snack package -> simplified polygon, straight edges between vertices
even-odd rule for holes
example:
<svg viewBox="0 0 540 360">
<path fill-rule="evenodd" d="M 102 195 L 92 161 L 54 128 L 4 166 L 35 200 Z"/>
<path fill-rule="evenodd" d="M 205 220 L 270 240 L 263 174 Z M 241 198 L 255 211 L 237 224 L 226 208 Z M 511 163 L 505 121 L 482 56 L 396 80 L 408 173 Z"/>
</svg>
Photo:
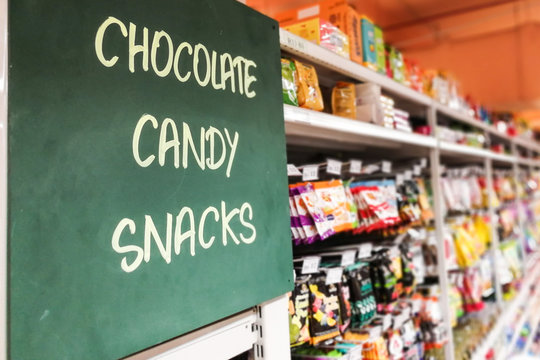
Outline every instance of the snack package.
<svg viewBox="0 0 540 360">
<path fill-rule="evenodd" d="M 283 99 L 283 103 L 291 105 L 298 106 L 297 92 L 296 87 L 297 82 L 296 77 L 296 67 L 293 61 L 289 59 L 282 58 L 281 61 L 282 87 Z"/>
<path fill-rule="evenodd" d="M 296 60 L 293 60 L 297 70 L 297 93 L 299 106 L 318 111 L 322 111 L 324 107 L 323 101 L 319 85 L 316 71 L 314 67 L 300 62 Z"/>
<path fill-rule="evenodd" d="M 360 328 L 368 322 L 375 316 L 377 306 L 372 286 L 369 267 L 367 263 L 359 263 L 346 268 L 346 276 L 350 291 L 351 307 L 351 328 L 356 329 Z"/>
<path fill-rule="evenodd" d="M 414 288 L 416 279 L 413 270 L 413 255 L 410 251 L 408 243 L 402 242 L 399 246 L 401 258 L 401 267 L 402 274 L 401 281 L 403 288 L 404 294 L 410 295 Z"/>
<path fill-rule="evenodd" d="M 362 15 L 361 22 L 362 35 L 363 65 L 377 72 L 377 57 L 375 39 L 375 29 L 372 21 L 366 17 Z"/>
<path fill-rule="evenodd" d="M 425 184 L 423 178 L 417 178 L 416 181 L 418 189 L 419 189 L 418 202 L 422 212 L 422 219 L 425 224 L 429 223 L 434 218 L 434 214 L 432 210 L 429 202 Z"/>
<path fill-rule="evenodd" d="M 332 227 L 335 233 L 352 230 L 352 222 L 347 205 L 347 200 L 343 184 L 341 180 L 329 181 L 317 182 L 313 184 L 321 205 L 323 211 L 327 219 L 332 219 Z"/>
<path fill-rule="evenodd" d="M 350 187 L 352 180 L 348 180 L 343 182 L 346 197 L 347 203 L 347 207 L 349 211 L 349 216 L 351 220 L 353 230 L 359 227 L 358 210 L 353 197 Z"/>
<path fill-rule="evenodd" d="M 310 294 L 307 282 L 306 280 L 299 280 L 295 285 L 295 287 L 289 299 L 289 320 L 290 342 L 291 347 L 298 346 L 310 342 L 309 323 L 309 300 Z"/>
<path fill-rule="evenodd" d="M 303 38 L 313 42 L 348 59 L 350 51 L 349 38 L 345 33 L 331 23 L 318 17 L 292 24 L 284 27 L 284 29 Z"/>
<path fill-rule="evenodd" d="M 391 261 L 388 257 L 388 252 L 386 248 L 376 253 L 375 258 L 370 264 L 370 273 L 373 284 L 374 292 L 378 306 L 381 310 L 386 305 L 391 303 L 397 299 L 398 294 L 396 288 L 397 280 L 391 268 Z"/>
<path fill-rule="evenodd" d="M 315 242 L 319 237 L 315 223 L 313 219 L 310 215 L 308 210 L 301 196 L 299 188 L 302 185 L 296 185 L 289 187 L 293 195 L 300 223 L 305 235 L 304 239 L 305 243 L 309 244 Z"/>
<path fill-rule="evenodd" d="M 379 26 L 375 25 L 374 28 L 374 33 L 375 47 L 377 63 L 377 70 L 379 73 L 386 74 L 386 64 L 385 47 L 382 30 Z"/>
<path fill-rule="evenodd" d="M 352 316 L 350 300 L 350 290 L 349 286 L 347 282 L 347 277 L 343 273 L 341 283 L 337 283 L 338 289 L 340 308 L 340 316 L 339 329 L 341 333 L 344 333 L 350 325 Z"/>
<path fill-rule="evenodd" d="M 405 59 L 405 64 L 409 78 L 408 79 L 409 85 L 412 89 L 422 93 L 424 89 L 423 86 L 423 76 L 422 71 L 418 65 L 414 61 L 410 61 L 407 59 Z"/>
<path fill-rule="evenodd" d="M 322 241 L 335 233 L 333 226 L 335 222 L 329 219 L 324 210 L 324 203 L 315 191 L 312 183 L 305 183 L 304 185 L 298 186 L 298 190 L 300 193 L 303 203 L 306 207 L 314 222 L 320 238 Z"/>
<path fill-rule="evenodd" d="M 326 276 L 319 276 L 309 282 L 310 298 L 310 316 L 309 320 L 311 339 L 311 344 L 315 345 L 321 342 L 335 337 L 340 334 L 338 327 L 339 323 L 339 301 L 338 290 L 335 284 L 325 285 Z"/>
<path fill-rule="evenodd" d="M 291 230 L 293 238 L 295 245 L 300 244 L 306 237 L 305 233 L 300 222 L 299 215 L 295 204 L 294 195 L 290 186 L 289 188 L 289 205 L 291 220 Z"/>
<path fill-rule="evenodd" d="M 406 83 L 405 70 L 405 65 L 403 60 L 403 56 L 401 52 L 392 46 L 388 46 L 388 59 L 392 73 L 392 78 L 396 81 L 408 85 Z"/>
<path fill-rule="evenodd" d="M 383 121 L 383 111 L 382 104 L 380 100 L 381 94 L 381 87 L 372 83 L 355 84 L 356 94 L 356 102 L 357 110 L 356 108 L 357 120 L 367 121 L 375 124 L 382 125 Z"/>
<path fill-rule="evenodd" d="M 335 115 L 344 117 L 352 119 L 356 119 L 356 89 L 354 84 L 346 82 L 338 82 L 334 87 L 332 91 L 332 113 Z"/>
</svg>

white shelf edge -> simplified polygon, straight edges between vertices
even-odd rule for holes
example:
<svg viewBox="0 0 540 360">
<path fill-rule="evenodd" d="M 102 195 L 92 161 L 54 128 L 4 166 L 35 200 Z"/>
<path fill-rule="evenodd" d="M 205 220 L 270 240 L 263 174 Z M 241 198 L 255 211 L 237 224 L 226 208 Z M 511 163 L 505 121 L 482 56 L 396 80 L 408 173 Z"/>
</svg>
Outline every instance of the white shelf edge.
<svg viewBox="0 0 540 360">
<path fill-rule="evenodd" d="M 532 150 L 537 152 L 540 153 L 540 144 L 537 143 L 536 140 L 522 137 L 521 136 L 517 136 L 512 138 L 512 141 L 517 145 L 523 147 L 523 148 Z"/>
<path fill-rule="evenodd" d="M 339 55 L 323 47 L 311 42 L 280 28 L 280 41 L 282 49 L 293 54 L 306 58 L 317 64 L 322 65 L 337 72 L 351 77 L 359 81 L 370 82 L 374 83 L 380 86 L 385 90 L 401 97 L 412 100 L 420 104 L 428 106 L 432 104 L 432 99 L 426 95 L 418 92 L 385 76 L 363 66 Z"/>
<path fill-rule="evenodd" d="M 519 162 L 517 161 L 519 160 L 515 157 L 510 155 L 497 153 L 492 151 L 486 150 L 490 153 L 489 157 L 493 160 L 509 163 L 511 164 Z"/>
<path fill-rule="evenodd" d="M 404 143 L 416 146 L 430 148 L 435 148 L 437 143 L 435 137 L 426 136 L 413 133 L 409 133 L 387 128 L 362 121 L 349 119 L 320 112 L 305 109 L 289 105 L 284 105 L 284 114 L 285 122 L 305 127 L 307 132 L 311 129 L 322 129 L 329 130 L 336 133 L 336 139 L 339 139 L 338 133 L 345 133 L 367 138 L 382 139 L 399 143 Z"/>
<path fill-rule="evenodd" d="M 453 119 L 458 121 L 472 126 L 489 132 L 496 131 L 492 126 L 485 124 L 466 114 L 455 109 L 453 109 L 445 105 L 434 100 L 434 105 L 437 111 Z"/>
<path fill-rule="evenodd" d="M 256 341 L 257 333 L 252 330 L 252 326 L 256 321 L 256 316 L 254 311 L 250 310 L 219 322 L 171 340 L 136 354 L 127 357 L 126 360 L 141 360 L 145 359 L 160 360 L 187 359 L 196 359 L 194 358 L 224 360 L 233 357 L 252 348 Z"/>
<path fill-rule="evenodd" d="M 485 149 L 482 149 L 460 144 L 452 143 L 444 141 L 440 141 L 439 146 L 442 151 L 448 153 L 455 153 L 473 156 L 477 158 L 492 158 L 492 152 Z"/>
<path fill-rule="evenodd" d="M 520 305 L 524 304 L 528 299 L 528 293 L 531 286 L 537 280 L 540 275 L 540 265 L 535 264 L 539 259 L 537 252 L 535 255 L 531 256 L 527 262 L 525 274 L 529 274 L 523 282 L 520 290 L 517 296 L 506 306 L 504 311 L 498 318 L 497 322 L 490 331 L 488 335 L 482 343 L 477 351 L 472 355 L 472 360 L 484 360 L 485 356 L 489 349 L 491 349 L 502 332 L 505 325 L 507 325 L 511 320 L 512 316 Z"/>
</svg>

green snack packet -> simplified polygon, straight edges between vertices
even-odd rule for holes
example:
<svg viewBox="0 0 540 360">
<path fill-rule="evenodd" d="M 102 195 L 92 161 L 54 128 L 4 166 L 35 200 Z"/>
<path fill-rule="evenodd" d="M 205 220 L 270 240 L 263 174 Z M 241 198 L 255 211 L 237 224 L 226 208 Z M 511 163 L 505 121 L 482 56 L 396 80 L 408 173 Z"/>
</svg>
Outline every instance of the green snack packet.
<svg viewBox="0 0 540 360">
<path fill-rule="evenodd" d="M 288 59 L 282 58 L 281 61 L 282 85 L 283 101 L 286 104 L 298 106 L 298 100 L 296 92 L 296 68 L 293 61 Z"/>
<path fill-rule="evenodd" d="M 386 64 L 385 47 L 382 30 L 379 26 L 375 25 L 374 28 L 375 46 L 377 62 L 377 71 L 380 73 L 386 74 Z"/>
</svg>

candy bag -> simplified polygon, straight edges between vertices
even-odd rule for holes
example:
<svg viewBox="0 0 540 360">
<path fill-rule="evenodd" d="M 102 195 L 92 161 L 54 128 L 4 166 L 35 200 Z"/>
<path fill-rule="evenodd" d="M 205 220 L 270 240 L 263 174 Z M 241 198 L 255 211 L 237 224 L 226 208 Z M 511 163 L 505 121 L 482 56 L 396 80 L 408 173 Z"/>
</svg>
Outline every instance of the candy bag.
<svg viewBox="0 0 540 360">
<path fill-rule="evenodd" d="M 291 188 L 294 198 L 296 207 L 301 225 L 305 233 L 305 243 L 309 244 L 315 242 L 319 237 L 314 221 L 310 215 L 306 206 L 301 196 L 299 188 L 302 185 L 296 185 Z"/>
<path fill-rule="evenodd" d="M 296 60 L 293 60 L 297 70 L 297 93 L 299 106 L 318 111 L 323 111 L 324 106 L 315 68 L 310 65 L 304 64 Z"/>
<path fill-rule="evenodd" d="M 352 316 L 350 300 L 350 291 L 349 286 L 347 282 L 347 278 L 344 273 L 342 276 L 342 282 L 338 284 L 338 288 L 340 308 L 340 316 L 339 329 L 342 334 L 346 331 L 349 326 L 351 322 L 351 316 Z"/>
<path fill-rule="evenodd" d="M 332 113 L 335 115 L 344 117 L 352 119 L 356 119 L 356 96 L 355 85 L 351 83 L 343 82 L 337 82 L 332 91 Z"/>
<path fill-rule="evenodd" d="M 376 304 L 369 272 L 369 266 L 365 263 L 358 263 L 347 268 L 347 274 L 346 276 L 350 291 L 351 299 L 351 328 L 358 329 L 364 325 L 375 316 L 377 304 Z"/>
<path fill-rule="evenodd" d="M 323 240 L 334 234 L 335 232 L 333 228 L 333 222 L 330 218 L 329 220 L 327 215 L 321 207 L 323 203 L 319 198 L 318 195 L 313 188 L 313 183 L 306 183 L 305 185 L 297 187 L 300 193 L 303 201 L 314 222 L 321 240 Z"/>
<path fill-rule="evenodd" d="M 290 341 L 290 346 L 296 346 L 301 345 L 310 341 L 309 324 L 309 297 L 310 295 L 307 283 L 304 279 L 296 283 L 293 291 L 289 299 L 289 319 Z"/>
<path fill-rule="evenodd" d="M 335 233 L 350 230 L 352 230 L 352 224 L 347 204 L 347 200 L 343 184 L 341 180 L 334 180 L 332 181 L 317 182 L 313 184 L 318 198 L 319 198 L 322 209 L 327 219 L 331 220 L 332 227 Z"/>
<path fill-rule="evenodd" d="M 296 92 L 296 67 L 293 61 L 288 59 L 282 58 L 281 61 L 282 86 L 283 98 L 283 103 L 291 105 L 298 106 L 298 100 Z"/>
<path fill-rule="evenodd" d="M 339 303 L 338 290 L 335 284 L 326 285 L 326 276 L 319 276 L 309 282 L 310 298 L 310 316 L 309 320 L 311 339 L 311 344 L 315 345 L 321 342 L 335 337 L 340 334 L 338 329 L 339 321 Z"/>
<path fill-rule="evenodd" d="M 302 237 L 299 230 L 301 227 L 297 209 L 294 202 L 294 195 L 289 187 L 289 206 L 291 222 L 291 231 L 294 243 L 296 245 L 300 244 L 305 236 L 305 232 L 304 234 L 302 229 L 303 236 Z"/>
</svg>

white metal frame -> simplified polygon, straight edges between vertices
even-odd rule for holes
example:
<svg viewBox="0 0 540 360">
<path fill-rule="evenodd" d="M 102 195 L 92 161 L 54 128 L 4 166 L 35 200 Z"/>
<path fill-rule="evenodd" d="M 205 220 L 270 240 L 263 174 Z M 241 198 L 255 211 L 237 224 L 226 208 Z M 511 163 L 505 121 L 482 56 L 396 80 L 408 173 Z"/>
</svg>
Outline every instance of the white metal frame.
<svg viewBox="0 0 540 360">
<path fill-rule="evenodd" d="M 148 359 L 159 360 L 202 359 L 225 360 L 252 349 L 256 360 L 290 360 L 288 324 L 288 297 L 284 295 L 260 304 L 254 308 L 172 340 L 126 358 L 126 360 L 144 360 Z"/>
<path fill-rule="evenodd" d="M 7 153 L 8 149 L 7 144 L 7 127 L 8 65 L 8 31 L 7 27 L 8 7 L 7 0 L 0 0 L 0 279 L 4 279 L 0 283 L 0 360 L 7 360 L 7 285 L 8 281 L 7 262 Z"/>
</svg>

